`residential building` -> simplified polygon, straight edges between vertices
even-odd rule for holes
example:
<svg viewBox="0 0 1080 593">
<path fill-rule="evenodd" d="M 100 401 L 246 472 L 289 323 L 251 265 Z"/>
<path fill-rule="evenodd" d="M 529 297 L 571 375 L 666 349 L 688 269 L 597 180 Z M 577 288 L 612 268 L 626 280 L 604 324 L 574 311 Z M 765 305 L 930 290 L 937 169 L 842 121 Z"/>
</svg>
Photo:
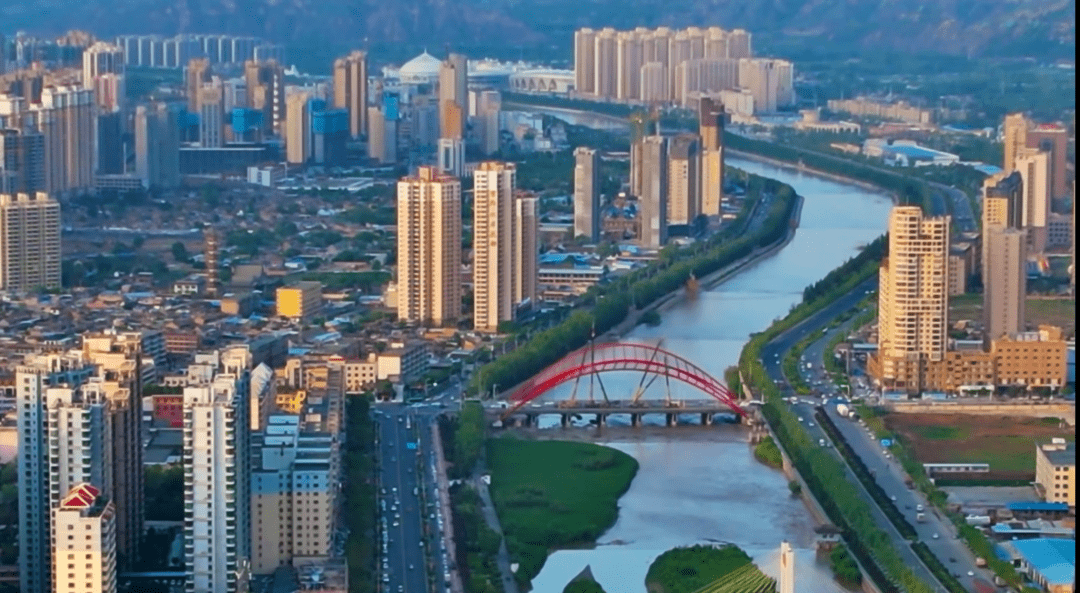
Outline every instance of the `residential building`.
<svg viewBox="0 0 1080 593">
<path fill-rule="evenodd" d="M 28 291 L 40 288 L 59 288 L 61 284 L 61 270 L 60 205 L 48 194 L 40 192 L 33 195 L 25 194 L 0 194 L 0 291 Z"/>
<path fill-rule="evenodd" d="M 587 240 L 594 243 L 599 242 L 601 235 L 601 183 L 599 154 L 597 150 L 584 147 L 577 147 L 574 152 L 575 161 L 574 176 L 574 229 L 573 234 L 575 238 L 584 236 Z"/>
<path fill-rule="evenodd" d="M 905 390 L 914 393 L 922 392 L 926 383 L 924 379 L 930 365 L 944 361 L 947 344 L 949 235 L 949 217 L 925 217 L 919 206 L 899 206 L 892 209 L 889 222 L 889 255 L 882 263 L 879 280 L 879 334 L 878 351 L 871 359 L 869 367 L 871 374 L 887 389 Z"/>
<path fill-rule="evenodd" d="M 42 355 L 16 368 L 16 393 L 18 434 L 21 442 L 18 448 L 18 507 L 19 567 L 20 591 L 24 593 L 47 593 L 51 591 L 50 575 L 51 553 L 50 454 L 48 440 L 48 390 L 52 387 L 66 386 L 77 387 L 90 378 L 95 369 L 80 352 Z"/>
<path fill-rule="evenodd" d="M 513 320 L 518 306 L 526 299 L 535 300 L 536 245 L 535 232 L 535 198 L 516 194 L 516 166 L 511 163 L 488 161 L 480 164 L 474 173 L 474 254 L 473 258 L 474 290 L 474 323 L 477 331 L 496 332 L 500 322 Z"/>
<path fill-rule="evenodd" d="M 36 128 L 44 137 L 45 188 L 49 193 L 58 194 L 90 190 L 94 185 L 95 143 L 96 127 L 94 91 L 73 86 L 46 87 L 42 90 L 40 103 L 31 106 L 30 111 Z"/>
<path fill-rule="evenodd" d="M 438 139 L 437 160 L 437 164 L 439 171 L 455 177 L 462 177 L 464 174 L 465 158 L 465 141 L 461 138 L 451 138 L 443 137 Z"/>
<path fill-rule="evenodd" d="M 1051 210 L 1050 181 L 1050 163 L 1049 154 L 1036 149 L 1021 148 L 1016 156 L 1014 167 L 1021 175 L 1023 188 L 1022 217 L 1029 234 L 1028 239 L 1031 253 L 1040 254 L 1045 251 L 1049 216 Z"/>
<path fill-rule="evenodd" d="M 290 286 L 278 288 L 276 292 L 276 308 L 278 316 L 287 318 L 300 322 L 307 322 L 322 310 L 322 286 L 320 282 L 302 281 Z"/>
<path fill-rule="evenodd" d="M 211 82 L 211 68 L 209 60 L 205 58 L 193 58 L 188 61 L 185 71 L 185 85 L 188 102 L 187 109 L 189 113 L 200 113 L 199 97 L 203 84 Z"/>
<path fill-rule="evenodd" d="M 461 275 L 461 251 L 462 229 L 460 180 L 456 177 L 442 173 L 431 167 L 420 167 L 416 176 L 403 178 L 398 182 L 397 215 L 397 232 L 398 250 L 397 279 L 398 293 L 397 308 L 399 320 L 426 323 L 441 326 L 454 323 L 460 316 L 462 304 Z"/>
<path fill-rule="evenodd" d="M 386 122 L 382 110 L 376 106 L 370 106 L 368 109 L 368 130 L 367 149 L 368 157 L 379 163 L 384 163 L 393 162 L 396 156 L 389 153 L 386 146 Z"/>
<path fill-rule="evenodd" d="M 440 138 L 451 139 L 462 139 L 465 135 L 468 107 L 467 70 L 467 57 L 461 54 L 451 53 L 442 64 L 439 73 L 439 86 L 438 90 L 440 110 Z"/>
<path fill-rule="evenodd" d="M 1027 131 L 1030 125 L 1025 116 L 1021 113 L 1006 114 L 1003 125 L 1003 135 L 1004 155 L 1002 170 L 1007 174 L 1015 170 L 1016 160 L 1020 153 L 1027 145 Z"/>
<path fill-rule="evenodd" d="M 1040 124 L 1028 129 L 1026 133 L 1026 144 L 1028 148 L 1039 150 L 1049 155 L 1049 184 L 1051 197 L 1058 199 L 1067 197 L 1071 194 L 1068 185 L 1068 149 L 1069 133 L 1065 127 L 1057 124 Z"/>
<path fill-rule="evenodd" d="M 588 28 L 576 30 L 574 35 L 575 77 L 575 90 L 582 94 L 593 94 L 595 90 L 595 30 Z"/>
<path fill-rule="evenodd" d="M 220 148 L 224 146 L 225 140 L 224 136 L 225 128 L 225 96 L 221 81 L 215 78 L 211 83 L 204 84 L 199 93 L 199 145 L 204 148 Z"/>
<path fill-rule="evenodd" d="M 668 225 L 692 225 L 698 216 L 701 203 L 700 185 L 701 181 L 701 142 L 699 136 L 692 134 L 681 134 L 672 138 L 669 143 L 668 170 L 667 221 Z"/>
<path fill-rule="evenodd" d="M 367 125 L 368 105 L 367 54 L 363 51 L 353 51 L 347 56 L 335 60 L 333 69 L 334 82 L 333 80 L 334 97 L 333 104 L 336 109 L 345 109 L 348 113 L 348 126 L 349 134 L 353 139 L 368 134 Z"/>
<path fill-rule="evenodd" d="M 285 119 L 285 107 L 286 93 L 283 68 L 277 60 L 271 59 L 264 61 L 248 60 L 244 66 L 244 75 L 246 87 L 246 106 L 251 109 L 261 111 L 263 115 L 263 131 L 266 135 L 282 133 Z"/>
<path fill-rule="evenodd" d="M 115 508 L 113 503 L 97 488 L 88 483 L 80 483 L 69 490 L 52 513 L 56 536 L 52 548 L 52 591 L 59 592 L 78 591 L 82 593 L 115 593 L 117 589 L 117 570 Z"/>
<path fill-rule="evenodd" d="M 1067 443 L 1062 439 L 1056 439 L 1051 443 L 1036 445 L 1036 477 L 1035 481 L 1037 489 L 1047 502 L 1055 502 L 1066 503 L 1071 509 L 1075 508 L 1076 475 L 1075 468 L 1076 454 L 1075 443 Z"/>
<path fill-rule="evenodd" d="M 95 91 L 95 97 L 100 110 L 106 112 L 122 111 L 126 97 L 125 80 L 125 63 L 123 51 L 120 47 L 106 42 L 99 41 L 84 50 L 82 55 L 83 63 L 82 83 L 84 89 Z"/>
<path fill-rule="evenodd" d="M 1026 311 L 1027 253 L 1027 230 L 1005 227 L 991 226 L 984 228 L 983 322 L 985 341 L 987 345 L 1004 335 L 1012 335 L 1023 331 Z"/>
<path fill-rule="evenodd" d="M 286 100 L 286 131 L 285 135 L 286 149 L 286 161 L 291 164 L 306 164 L 312 156 L 311 110 L 310 105 L 311 97 L 308 93 L 298 92 L 288 96 Z"/>
<path fill-rule="evenodd" d="M 189 367 L 187 384 L 184 388 L 183 456 L 186 469 L 184 489 L 185 523 L 186 590 L 190 593 L 247 593 L 250 578 L 251 510 L 250 480 L 251 476 L 249 401 L 250 355 L 246 348 L 232 348 L 196 357 L 196 363 Z"/>
<path fill-rule="evenodd" d="M 180 132 L 178 122 L 178 113 L 171 109 L 164 102 L 147 106 L 138 106 L 135 111 L 134 128 L 135 152 L 135 173 L 146 188 L 153 187 L 168 188 L 177 186 L 180 180 L 179 165 Z"/>
<path fill-rule="evenodd" d="M 486 156 L 490 156 L 499 152 L 501 145 L 500 117 L 502 101 L 499 91 L 492 89 L 484 89 L 476 92 L 476 108 L 475 121 L 476 135 L 481 152 Z"/>
<path fill-rule="evenodd" d="M 791 63 L 785 60 L 757 58 L 741 58 L 739 62 L 739 86 L 748 89 L 753 96 L 756 111 L 766 113 L 776 112 L 778 108 L 792 106 L 795 102 L 795 98 L 793 82 L 793 67 Z"/>
<path fill-rule="evenodd" d="M 421 379 L 428 369 L 428 351 L 426 342 L 418 340 L 413 341 L 391 342 L 389 348 L 378 355 L 376 365 L 376 380 L 390 380 L 402 383 L 410 383 Z"/>
<path fill-rule="evenodd" d="M 16 128 L 0 129 L 0 193 L 26 193 L 33 194 L 46 189 L 45 176 L 45 151 L 43 134 L 31 128 L 17 129 Z M 0 94 L 0 110 L 2 110 L 4 97 Z"/>
<path fill-rule="evenodd" d="M 668 207 L 669 193 L 668 138 L 655 135 L 646 137 L 631 146 L 637 154 L 636 160 L 632 154 L 631 167 L 631 176 L 640 178 L 640 192 L 638 196 L 638 209 L 637 216 L 639 225 L 638 240 L 642 247 L 658 249 L 666 244 L 668 232 Z"/>
<path fill-rule="evenodd" d="M 700 197 L 700 213 L 711 217 L 720 216 L 724 197 L 724 128 L 725 120 L 724 105 L 704 96 L 699 103 L 699 132 L 702 142 Z"/>
<path fill-rule="evenodd" d="M 1040 326 L 1038 331 L 1023 332 L 994 339 L 991 344 L 990 350 L 995 362 L 995 385 L 1012 387 L 1060 389 L 1065 386 L 1067 369 L 1067 345 L 1061 329 L 1053 326 Z"/>
</svg>

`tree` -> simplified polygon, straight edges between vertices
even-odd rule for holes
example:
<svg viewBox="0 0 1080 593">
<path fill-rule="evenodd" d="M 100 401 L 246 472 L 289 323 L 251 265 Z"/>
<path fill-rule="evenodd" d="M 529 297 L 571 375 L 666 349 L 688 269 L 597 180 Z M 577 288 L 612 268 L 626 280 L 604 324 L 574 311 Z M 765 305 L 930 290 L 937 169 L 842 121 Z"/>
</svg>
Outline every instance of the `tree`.
<svg viewBox="0 0 1080 593">
<path fill-rule="evenodd" d="M 189 260 L 189 255 L 184 244 L 178 241 L 172 244 L 171 249 L 172 256 L 175 261 L 179 263 L 187 263 Z"/>
</svg>

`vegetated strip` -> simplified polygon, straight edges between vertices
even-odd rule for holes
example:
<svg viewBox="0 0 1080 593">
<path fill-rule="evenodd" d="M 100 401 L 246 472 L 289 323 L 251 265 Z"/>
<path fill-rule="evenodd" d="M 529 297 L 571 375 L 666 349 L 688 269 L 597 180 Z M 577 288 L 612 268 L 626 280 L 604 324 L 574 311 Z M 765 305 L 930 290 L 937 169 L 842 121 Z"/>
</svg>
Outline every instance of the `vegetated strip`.
<svg viewBox="0 0 1080 593">
<path fill-rule="evenodd" d="M 912 572 L 884 533 L 872 520 L 869 506 L 860 498 L 854 485 L 847 481 L 843 464 L 818 446 L 803 429 L 790 409 L 783 404 L 780 390 L 769 378 L 761 361 L 761 351 L 764 345 L 869 278 L 876 272 L 885 245 L 882 237 L 858 255 L 831 272 L 823 279 L 804 292 L 804 301 L 785 317 L 751 339 L 740 355 L 740 370 L 744 380 L 748 382 L 764 401 L 763 412 L 783 448 L 830 519 L 843 533 L 853 554 L 884 593 L 893 593 L 902 590 L 912 593 L 931 593 L 931 587 Z M 814 298 L 805 298 L 813 287 Z"/>
<path fill-rule="evenodd" d="M 950 593 L 967 593 L 967 589 L 956 579 L 932 552 L 924 542 L 912 542 L 912 549 L 929 568 Z"/>
<path fill-rule="evenodd" d="M 892 442 L 890 449 L 918 489 L 926 495 L 928 501 L 948 517 L 956 527 L 960 535 L 973 553 L 986 561 L 989 568 L 1008 585 L 1014 588 L 1021 587 L 1022 578 L 1016 571 L 1011 562 L 998 558 L 994 550 L 994 545 L 981 530 L 967 523 L 962 513 L 950 510 L 947 503 L 948 495 L 930 480 L 923 467 L 905 444 L 901 435 L 892 433 L 887 430 L 879 412 L 874 408 L 863 404 L 858 406 L 859 414 L 878 438 L 889 438 Z"/>
<path fill-rule="evenodd" d="M 748 174 L 747 196 L 757 193 L 772 195 L 763 223 L 759 228 L 748 234 L 741 232 L 749 212 L 743 212 L 732 226 L 707 240 L 682 248 L 668 246 L 661 251 L 659 259 L 646 266 L 603 286 L 592 286 L 581 300 L 581 306 L 560 323 L 536 334 L 516 349 L 483 366 L 472 377 L 468 389 L 473 394 L 484 392 L 493 385 L 508 387 L 522 383 L 574 350 L 585 345 L 593 334 L 602 334 L 625 320 L 632 307 L 640 310 L 683 287 L 691 275 L 703 278 L 754 253 L 758 249 L 768 248 L 786 238 L 797 197 L 790 185 Z"/>
<path fill-rule="evenodd" d="M 550 550 L 574 545 L 591 544 L 616 522 L 618 511 L 618 499 L 629 487 L 639 467 L 634 458 L 618 450 L 590 443 L 558 441 L 528 441 L 506 437 L 488 440 L 488 464 L 491 470 L 491 497 L 497 511 L 511 559 L 520 565 L 514 577 L 524 586 L 540 572 Z"/>
<path fill-rule="evenodd" d="M 499 535 L 486 524 L 481 514 L 481 499 L 472 487 L 465 485 L 458 485 L 451 488 L 450 494 L 453 514 L 456 555 L 458 562 L 457 569 L 465 589 L 470 593 L 497 593 L 503 591 L 499 569 L 496 559 L 500 543 Z"/>
<path fill-rule="evenodd" d="M 376 496 L 374 480 L 374 426 L 370 413 L 370 400 L 366 397 L 349 397 L 346 404 L 347 417 L 343 459 L 344 479 L 344 502 L 342 509 L 349 534 L 345 550 L 349 579 L 349 593 L 375 593 L 378 580 L 376 576 L 377 556 L 375 527 L 376 523 Z"/>
<path fill-rule="evenodd" d="M 831 417 L 819 409 L 815 414 L 816 419 L 832 441 L 836 444 L 838 450 L 851 468 L 853 472 L 878 505 L 904 538 L 911 540 L 917 539 L 917 534 L 913 526 L 899 510 L 871 473 L 862 460 L 855 452 L 849 443 L 836 426 Z"/>
<path fill-rule="evenodd" d="M 783 467 L 781 451 L 771 436 L 766 436 L 754 449 L 754 455 L 757 460 L 768 466 L 779 469 Z"/>
</svg>

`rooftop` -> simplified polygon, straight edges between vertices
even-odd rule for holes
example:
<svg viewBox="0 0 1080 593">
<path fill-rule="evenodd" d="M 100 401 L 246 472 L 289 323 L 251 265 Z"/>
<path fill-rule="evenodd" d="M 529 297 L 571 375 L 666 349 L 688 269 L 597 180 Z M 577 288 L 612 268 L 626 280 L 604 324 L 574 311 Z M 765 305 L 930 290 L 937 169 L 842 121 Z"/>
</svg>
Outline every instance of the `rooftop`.
<svg viewBox="0 0 1080 593">
<path fill-rule="evenodd" d="M 1046 579 L 1050 585 L 1069 585 L 1074 582 L 1075 574 L 1075 540 L 1065 539 L 1041 539 L 1019 540 L 1011 542 L 1012 546 L 1024 557 L 1026 561 Z"/>
<path fill-rule="evenodd" d="M 1043 453 L 1052 464 L 1056 466 L 1075 466 L 1076 454 L 1075 443 L 1070 443 L 1066 444 L 1058 444 L 1042 445 L 1041 449 Z"/>
</svg>

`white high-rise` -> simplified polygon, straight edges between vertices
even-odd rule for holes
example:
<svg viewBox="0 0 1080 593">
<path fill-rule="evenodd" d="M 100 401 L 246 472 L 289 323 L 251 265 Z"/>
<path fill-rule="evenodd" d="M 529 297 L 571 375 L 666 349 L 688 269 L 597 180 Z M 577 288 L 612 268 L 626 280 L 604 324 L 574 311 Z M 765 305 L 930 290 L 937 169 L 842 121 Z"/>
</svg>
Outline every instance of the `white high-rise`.
<svg viewBox="0 0 1080 593">
<path fill-rule="evenodd" d="M 1023 184 L 1022 217 L 1024 226 L 1028 231 L 1028 240 L 1030 252 L 1037 255 L 1045 250 L 1051 199 L 1050 194 L 1050 154 L 1036 149 L 1022 148 L 1017 153 L 1013 167 L 1020 173 Z"/>
<path fill-rule="evenodd" d="M 248 590 L 250 574 L 250 517 L 249 396 L 251 353 L 245 348 L 231 348 L 220 352 L 198 356 L 188 372 L 189 382 L 183 392 L 183 452 L 185 464 L 185 524 L 186 590 L 190 593 L 244 593 Z"/>
<path fill-rule="evenodd" d="M 40 192 L 33 196 L 26 194 L 0 194 L 0 290 L 17 291 L 28 291 L 40 288 L 59 288 L 61 284 L 61 269 L 60 204 L 47 194 Z"/>
<path fill-rule="evenodd" d="M 52 520 L 57 534 L 52 547 L 53 562 L 52 567 L 53 591 L 60 593 L 77 591 L 81 593 L 115 593 L 117 588 L 116 521 L 115 506 L 100 489 L 88 483 L 79 483 L 67 491 L 52 513 Z"/>
<path fill-rule="evenodd" d="M 513 320 L 517 307 L 526 299 L 535 300 L 536 280 L 536 199 L 529 195 L 521 195 L 516 192 L 516 168 L 513 163 L 493 162 L 482 162 L 474 174 L 474 255 L 473 259 L 474 289 L 474 326 L 477 331 L 493 332 L 497 330 L 500 322 Z"/>
</svg>

